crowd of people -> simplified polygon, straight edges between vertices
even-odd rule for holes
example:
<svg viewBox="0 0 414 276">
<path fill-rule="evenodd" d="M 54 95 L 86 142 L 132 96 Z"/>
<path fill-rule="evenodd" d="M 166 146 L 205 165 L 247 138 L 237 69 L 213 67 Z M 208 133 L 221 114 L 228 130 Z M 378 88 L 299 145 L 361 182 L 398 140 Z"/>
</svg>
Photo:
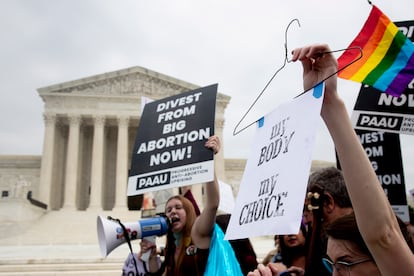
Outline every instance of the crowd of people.
<svg viewBox="0 0 414 276">
<path fill-rule="evenodd" d="M 243 275 L 255 276 L 296 275 L 316 276 L 325 275 L 391 275 L 414 275 L 414 245 L 406 226 L 395 214 L 380 184 L 373 168 L 355 133 L 344 104 L 337 91 L 337 62 L 326 44 L 316 44 L 296 49 L 292 53 L 292 62 L 301 61 L 303 68 L 303 84 L 306 92 L 325 78 L 325 92 L 321 111 L 321 115 L 329 131 L 334 143 L 341 169 L 333 167 L 324 168 L 313 173 L 309 177 L 307 193 L 304 200 L 303 221 L 296 235 L 274 235 L 275 247 L 262 262 L 258 262 L 254 249 L 247 238 L 238 244 L 232 245 Z M 206 204 L 198 216 L 195 211 L 196 203 L 180 195 L 171 197 L 166 203 L 165 214 L 170 224 L 166 238 L 165 254 L 162 263 L 156 245 L 141 242 L 140 254 L 151 252 L 148 263 L 143 265 L 146 275 L 204 275 L 208 261 L 211 242 L 216 222 L 225 233 L 229 215 L 222 217 L 216 215 L 219 204 L 219 192 L 217 179 L 206 185 Z M 220 150 L 220 141 L 216 135 L 208 139 L 205 146 L 216 153 Z"/>
</svg>

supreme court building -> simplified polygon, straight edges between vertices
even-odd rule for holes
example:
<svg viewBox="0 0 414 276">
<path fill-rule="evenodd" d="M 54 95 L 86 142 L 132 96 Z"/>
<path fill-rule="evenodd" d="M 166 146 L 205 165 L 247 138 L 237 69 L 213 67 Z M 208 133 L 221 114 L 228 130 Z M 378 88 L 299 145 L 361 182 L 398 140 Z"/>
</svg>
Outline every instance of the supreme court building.
<svg viewBox="0 0 414 276">
<path fill-rule="evenodd" d="M 155 100 L 167 97 L 198 88 L 198 86 L 182 81 L 139 67 L 134 67 L 122 70 L 37 89 L 45 104 L 44 114 L 45 128 L 44 144 L 41 165 L 38 199 L 48 205 L 50 210 L 68 209 L 83 210 L 91 208 L 102 208 L 103 210 L 124 209 L 128 207 L 126 192 L 128 174 L 137 128 L 139 124 L 143 97 Z M 222 137 L 224 122 L 224 112 L 230 97 L 219 93 L 217 97 L 216 118 L 215 128 L 216 134 Z M 220 179 L 225 180 L 223 153 L 218 158 L 219 164 L 217 173 Z M 130 200 L 129 208 L 134 208 L 134 201 Z"/>
<path fill-rule="evenodd" d="M 2 193 L 0 200 L 0 234 L 6 234 L 0 240 L 0 244 L 13 244 L 17 242 L 23 244 L 42 244 L 42 236 L 46 243 L 96 243 L 96 233 L 88 235 L 83 234 L 71 240 L 69 233 L 52 236 L 44 233 L 39 223 L 43 221 L 44 227 L 63 227 L 72 213 L 76 218 L 71 223 L 76 223 L 86 216 L 95 220 L 96 216 L 103 212 L 112 215 L 138 219 L 142 201 L 142 195 L 128 198 L 126 193 L 129 168 L 144 99 L 156 100 L 199 88 L 199 86 L 164 75 L 141 67 L 133 67 L 40 88 L 37 90 L 44 103 L 44 140 L 42 156 L 0 156 L 0 189 Z M 220 180 L 232 185 L 234 194 L 237 193 L 245 161 L 236 159 L 224 161 L 223 150 L 216 156 L 216 174 Z M 224 147 L 222 136 L 224 123 L 224 113 L 231 97 L 218 92 L 216 103 L 215 135 L 220 136 Z M 193 192 L 201 208 L 203 205 L 203 183 L 193 185 Z M 12 231 L 18 224 L 22 231 Z M 177 193 L 179 189 L 173 189 L 168 194 Z M 21 223 L 30 225 L 23 227 Z M 67 220 L 61 220 L 64 215 Z"/>
</svg>

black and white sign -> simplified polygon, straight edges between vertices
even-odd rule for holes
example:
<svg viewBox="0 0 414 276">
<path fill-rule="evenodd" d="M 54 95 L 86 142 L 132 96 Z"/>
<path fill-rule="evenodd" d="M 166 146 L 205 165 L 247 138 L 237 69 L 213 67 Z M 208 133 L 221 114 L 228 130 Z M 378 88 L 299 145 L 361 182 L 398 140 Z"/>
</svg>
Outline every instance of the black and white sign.
<svg viewBox="0 0 414 276">
<path fill-rule="evenodd" d="M 356 132 L 365 151 L 372 164 L 381 185 L 385 192 L 393 209 L 400 218 L 405 221 L 409 221 L 409 217 L 406 194 L 404 174 L 401 152 L 400 141 L 399 135 L 394 133 L 365 131 L 356 129 Z"/>
<path fill-rule="evenodd" d="M 217 90 L 216 84 L 145 104 L 140 122 L 132 155 L 131 165 L 128 182 L 128 196 L 140 194 L 147 192 L 211 181 L 214 177 L 214 167 L 213 152 L 204 146 L 207 139 L 214 134 L 215 110 Z"/>
</svg>

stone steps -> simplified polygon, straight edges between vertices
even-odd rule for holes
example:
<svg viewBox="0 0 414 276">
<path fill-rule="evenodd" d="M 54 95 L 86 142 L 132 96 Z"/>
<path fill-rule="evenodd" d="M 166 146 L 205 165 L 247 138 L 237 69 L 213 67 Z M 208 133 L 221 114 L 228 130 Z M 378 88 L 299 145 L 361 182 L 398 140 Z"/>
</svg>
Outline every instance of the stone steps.
<svg viewBox="0 0 414 276">
<path fill-rule="evenodd" d="M 91 210 L 85 211 L 61 210 L 59 211 L 49 211 L 38 216 L 31 216 L 13 221 L 14 217 L 10 214 L 4 213 L 9 216 L 0 223 L 0 276 L 6 275 L 10 276 L 59 275 L 65 276 L 96 275 L 104 276 L 121 275 L 123 264 L 129 253 L 128 245 L 124 243 L 116 248 L 104 259 L 99 249 L 96 226 L 97 215 L 105 216 L 109 215 L 121 219 L 123 223 L 136 221 L 142 218 L 140 212 L 124 211 L 111 211 Z M 259 260 L 263 258 L 268 251 L 273 248 L 273 240 L 270 236 L 253 238 L 251 240 Z M 132 241 L 132 245 L 135 252 L 139 250 L 138 241 Z M 159 245 L 164 245 L 164 236 L 156 239 Z M 25 215 L 29 212 L 20 212 Z"/>
<path fill-rule="evenodd" d="M 71 275 L 75 276 L 86 275 L 115 276 L 121 275 L 122 267 L 124 262 L 115 262 L 111 263 L 60 263 L 38 264 L 14 264 L 0 265 L 0 276 L 6 275 L 11 276 L 15 275 L 24 276 L 44 275 L 45 276 L 54 275 L 58 276 L 61 275 L 67 276 Z"/>
<path fill-rule="evenodd" d="M 86 211 L 64 210 L 58 211 L 49 211 L 34 219 L 29 219 L 16 222 L 3 220 L 0 226 L 0 245 L 61 245 L 66 244 L 71 245 L 94 244 L 98 244 L 97 233 L 97 216 L 100 215 L 105 217 L 109 215 L 121 219 L 122 223 L 140 220 L 141 218 L 140 212 L 124 211 L 112 211 L 92 210 Z"/>
</svg>

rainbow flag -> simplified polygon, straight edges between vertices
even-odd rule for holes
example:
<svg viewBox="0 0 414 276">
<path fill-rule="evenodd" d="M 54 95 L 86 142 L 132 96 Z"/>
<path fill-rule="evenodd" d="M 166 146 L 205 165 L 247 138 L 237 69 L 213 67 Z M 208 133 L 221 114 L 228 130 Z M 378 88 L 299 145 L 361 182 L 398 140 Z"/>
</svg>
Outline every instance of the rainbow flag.
<svg viewBox="0 0 414 276">
<path fill-rule="evenodd" d="M 369 16 L 360 32 L 350 45 L 349 48 L 354 47 L 361 47 L 363 55 L 362 58 L 341 71 L 337 74 L 341 78 L 351 80 L 369 85 L 381 91 L 397 97 L 401 95 L 405 90 L 410 82 L 414 79 L 414 44 L 401 32 L 400 32 L 395 24 L 375 6 L 373 5 Z M 347 49 L 338 59 L 338 68 L 341 69 L 355 60 L 360 56 L 360 52 L 355 49 Z"/>
</svg>

